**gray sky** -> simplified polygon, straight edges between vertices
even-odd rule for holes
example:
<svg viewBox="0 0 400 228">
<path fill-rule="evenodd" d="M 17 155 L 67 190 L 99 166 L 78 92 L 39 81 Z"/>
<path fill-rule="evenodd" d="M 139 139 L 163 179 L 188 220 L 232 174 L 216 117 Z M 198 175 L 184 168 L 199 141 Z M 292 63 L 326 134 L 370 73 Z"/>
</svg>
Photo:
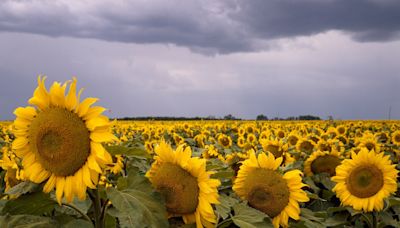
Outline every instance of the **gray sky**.
<svg viewBox="0 0 400 228">
<path fill-rule="evenodd" d="M 154 1 L 137 1 L 115 0 L 112 5 L 103 0 L 72 1 L 64 0 L 2 0 L 0 6 L 0 119 L 13 119 L 13 110 L 19 106 L 25 106 L 35 87 L 37 75 L 41 73 L 48 75 L 47 86 L 53 81 L 65 81 L 77 75 L 79 87 L 85 87 L 84 96 L 100 97 L 100 104 L 111 110 L 107 114 L 112 117 L 137 116 L 222 116 L 229 114 L 243 118 L 254 118 L 259 114 L 284 117 L 311 114 L 325 118 L 329 115 L 343 119 L 384 119 L 388 117 L 388 109 L 392 106 L 392 118 L 400 119 L 400 2 L 396 0 L 264 0 Z"/>
</svg>

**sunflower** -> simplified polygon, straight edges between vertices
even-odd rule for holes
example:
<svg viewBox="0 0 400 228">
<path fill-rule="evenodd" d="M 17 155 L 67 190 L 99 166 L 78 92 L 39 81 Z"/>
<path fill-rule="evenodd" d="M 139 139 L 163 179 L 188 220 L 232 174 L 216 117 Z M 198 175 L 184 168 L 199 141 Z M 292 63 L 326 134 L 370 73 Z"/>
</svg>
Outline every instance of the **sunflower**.
<svg viewBox="0 0 400 228">
<path fill-rule="evenodd" d="M 311 154 L 314 149 L 315 145 L 315 142 L 313 140 L 303 139 L 299 139 L 296 145 L 296 149 L 301 152 L 304 152 L 308 154 Z"/>
<path fill-rule="evenodd" d="M 280 140 L 276 139 L 274 140 L 264 140 L 261 142 L 261 146 L 262 146 L 264 152 L 269 152 L 273 154 L 275 158 L 282 157 L 284 153 L 287 149 L 287 146 L 283 146 L 285 145 Z"/>
<path fill-rule="evenodd" d="M 246 143 L 246 139 L 242 136 L 239 136 L 237 140 L 237 143 L 238 147 L 242 148 L 245 147 Z"/>
<path fill-rule="evenodd" d="M 270 137 L 271 133 L 269 130 L 265 130 L 261 132 L 259 136 L 259 140 L 258 138 L 259 141 L 264 140 L 266 140 Z"/>
<path fill-rule="evenodd" d="M 302 183 L 302 172 L 298 170 L 289 171 L 282 175 L 277 169 L 282 162 L 282 158 L 275 159 L 271 153 L 260 153 L 257 158 L 253 149 L 248 159 L 244 161 L 235 180 L 232 188 L 238 196 L 247 201 L 250 206 L 263 212 L 273 219 L 273 223 L 274 227 L 279 227 L 279 225 L 287 227 L 289 217 L 298 220 L 300 219 L 299 215 L 300 213 L 299 202 L 305 202 L 309 201 L 306 192 L 300 189 L 306 185 Z"/>
<path fill-rule="evenodd" d="M 173 139 L 176 145 L 184 144 L 185 142 L 184 138 L 181 136 L 175 133 L 173 133 Z"/>
<path fill-rule="evenodd" d="M 153 143 L 154 145 L 154 141 L 146 141 L 144 142 L 144 146 L 145 148 L 147 153 L 149 154 L 153 154 L 154 150 Z"/>
<path fill-rule="evenodd" d="M 336 127 L 337 131 L 337 133 L 341 135 L 345 135 L 347 131 L 347 129 L 344 125 L 340 125 Z"/>
<path fill-rule="evenodd" d="M 240 136 L 244 136 L 245 132 L 246 134 L 246 129 L 243 127 L 239 127 L 238 130 L 238 135 Z"/>
<path fill-rule="evenodd" d="M 225 148 L 228 148 L 232 146 L 232 139 L 228 136 L 224 134 L 220 134 L 218 137 L 218 140 L 219 144 Z"/>
<path fill-rule="evenodd" d="M 251 145 L 255 145 L 257 142 L 257 136 L 256 138 L 255 134 L 249 133 L 247 136 L 247 143 Z"/>
<path fill-rule="evenodd" d="M 358 154 L 352 153 L 351 159 L 345 159 L 336 169 L 336 176 L 332 177 L 332 179 L 336 184 L 333 190 L 341 201 L 342 205 L 347 205 L 351 206 L 356 210 L 361 210 L 368 212 L 375 210 L 378 211 L 382 210 L 384 205 L 384 199 L 397 190 L 397 171 L 394 164 L 393 166 L 388 155 L 387 157 L 382 153 L 377 154 L 365 148 L 362 148 Z"/>
<path fill-rule="evenodd" d="M 383 131 L 379 132 L 374 134 L 376 135 L 374 135 L 378 141 L 378 142 L 383 143 L 387 143 L 389 139 L 389 137 L 387 133 Z"/>
<path fill-rule="evenodd" d="M 217 148 L 213 145 L 207 145 L 206 144 L 205 149 L 202 154 L 203 158 L 209 159 L 210 158 L 218 158 L 220 155 Z"/>
<path fill-rule="evenodd" d="M 61 203 L 63 195 L 69 203 L 75 195 L 80 199 L 85 199 L 87 187 L 95 189 L 98 181 L 98 177 L 105 164 L 112 162 L 112 158 L 102 146 L 101 142 L 110 142 L 118 139 L 109 132 L 109 119 L 101 114 L 106 109 L 98 106 L 91 106 L 98 100 L 94 98 L 87 98 L 81 102 L 79 101 L 82 90 L 76 96 L 76 78 L 63 84 L 55 81 L 48 92 L 45 86 L 45 77 L 38 76 L 38 86 L 29 102 L 33 106 L 20 107 L 15 110 L 14 133 L 16 137 L 12 145 L 18 157 L 22 158 L 22 163 L 26 176 L 31 182 L 40 183 L 47 181 L 42 190 L 47 193 L 56 188 L 56 199 Z M 65 96 L 67 86 L 69 91 Z"/>
<path fill-rule="evenodd" d="M 326 151 L 322 151 L 318 150 L 318 151 L 313 152 L 304 163 L 304 171 L 305 175 L 310 176 L 320 173 L 327 173 L 331 176 L 334 176 L 336 167 L 341 164 L 340 154 L 335 150 L 330 151 L 332 152 Z"/>
<path fill-rule="evenodd" d="M 363 137 L 359 142 L 358 147 L 362 148 L 366 148 L 370 151 L 376 151 L 374 152 L 379 153 L 381 149 L 381 146 L 377 139 L 374 137 Z"/>
<path fill-rule="evenodd" d="M 213 227 L 213 223 L 216 223 L 216 218 L 211 204 L 219 204 L 217 187 L 221 184 L 219 180 L 210 178 L 211 172 L 206 170 L 206 160 L 198 158 L 191 157 L 191 149 L 182 145 L 178 146 L 175 152 L 166 142 L 162 141 L 155 149 L 156 156 L 151 168 L 146 174 L 153 185 L 165 198 L 167 211 L 170 217 L 182 216 L 183 220 L 185 224 L 196 223 L 198 227 L 206 226 L 207 227 Z"/>
<path fill-rule="evenodd" d="M 299 137 L 295 132 L 291 132 L 288 136 L 287 138 L 287 142 L 288 142 L 290 146 L 296 146 L 297 143 L 299 139 Z"/>
<path fill-rule="evenodd" d="M 283 139 L 286 135 L 285 131 L 281 129 L 279 129 L 275 131 L 275 136 L 280 139 Z"/>
<path fill-rule="evenodd" d="M 24 173 L 17 164 L 15 155 L 11 153 L 8 147 L 4 147 L 0 150 L 2 150 L 2 158 L 0 161 L 0 167 L 4 170 L 6 170 L 6 175 L 5 173 L 4 179 L 6 184 L 5 189 L 6 192 L 12 187 L 24 180 Z"/>
<path fill-rule="evenodd" d="M 396 146 L 400 146 L 400 130 L 396 130 L 398 131 L 395 131 L 391 134 L 392 138 L 391 136 L 392 140 L 392 143 L 396 145 Z"/>
</svg>

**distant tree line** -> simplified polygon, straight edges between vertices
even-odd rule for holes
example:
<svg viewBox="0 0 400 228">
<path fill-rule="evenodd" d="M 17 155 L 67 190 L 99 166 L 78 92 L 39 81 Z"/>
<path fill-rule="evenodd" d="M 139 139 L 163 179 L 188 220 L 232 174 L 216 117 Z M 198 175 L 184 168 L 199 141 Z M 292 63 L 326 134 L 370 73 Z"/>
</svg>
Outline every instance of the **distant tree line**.
<svg viewBox="0 0 400 228">
<path fill-rule="evenodd" d="M 268 119 L 268 117 L 262 114 L 261 114 L 256 117 L 256 120 L 286 120 L 290 121 L 295 120 L 321 120 L 321 118 L 317 116 L 309 115 L 302 115 L 295 117 L 296 116 L 291 116 L 286 118 L 274 117 L 275 118 Z"/>
<path fill-rule="evenodd" d="M 232 115 L 233 114 L 229 114 L 223 117 L 216 117 L 211 115 L 206 117 L 188 117 L 160 116 L 156 117 L 158 116 L 152 117 L 154 116 L 135 117 L 129 117 L 117 118 L 117 120 L 134 120 L 143 121 L 147 120 L 170 121 L 177 121 L 196 120 L 242 120 L 239 118 L 237 118 Z"/>
<path fill-rule="evenodd" d="M 130 117 L 116 118 L 119 120 L 130 120 L 145 121 L 149 120 L 168 121 L 176 121 L 197 120 L 240 120 L 242 119 L 236 117 L 231 114 L 229 114 L 222 117 L 216 117 L 211 115 L 206 117 L 185 117 L 163 116 L 152 116 L 134 117 Z M 317 116 L 309 115 L 292 116 L 285 118 L 275 117 L 270 119 L 266 116 L 263 114 L 261 114 L 256 117 L 256 120 L 273 120 L 278 121 L 286 120 L 290 121 L 297 120 L 321 120 L 321 118 Z"/>
</svg>

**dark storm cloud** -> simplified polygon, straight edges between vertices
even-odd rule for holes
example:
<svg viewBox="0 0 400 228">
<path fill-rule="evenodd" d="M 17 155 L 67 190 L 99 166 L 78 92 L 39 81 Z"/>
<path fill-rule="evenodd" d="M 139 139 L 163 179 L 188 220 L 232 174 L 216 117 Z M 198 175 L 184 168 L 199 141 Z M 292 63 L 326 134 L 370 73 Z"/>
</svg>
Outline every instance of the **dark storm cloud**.
<svg viewBox="0 0 400 228">
<path fill-rule="evenodd" d="M 298 1 L 290 0 L 273 0 L 269 1 L 257 0 L 252 1 L 241 1 L 241 12 L 233 16 L 237 20 L 248 25 L 252 33 L 260 37 L 268 39 L 316 34 L 330 30 L 340 30 L 348 32 L 352 34 L 355 39 L 362 41 L 384 41 L 399 38 L 400 24 L 400 1 L 390 0 L 302 0 Z"/>
<path fill-rule="evenodd" d="M 395 0 L 278 0 L 266 1 L 262 0 L 214 1 L 115 1 L 112 5 L 107 1 L 43 1 L 35 0 L 23 1 L 5 0 L 0 2 L 0 30 L 5 31 L 33 33 L 56 37 L 61 36 L 102 39 L 101 40 L 132 43 L 161 43 L 189 47 L 192 51 L 207 53 L 228 53 L 244 51 L 251 51 L 268 48 L 268 41 L 275 38 L 305 36 L 332 30 L 341 30 L 347 32 L 358 41 L 386 41 L 398 38 L 400 27 L 400 2 Z"/>
</svg>

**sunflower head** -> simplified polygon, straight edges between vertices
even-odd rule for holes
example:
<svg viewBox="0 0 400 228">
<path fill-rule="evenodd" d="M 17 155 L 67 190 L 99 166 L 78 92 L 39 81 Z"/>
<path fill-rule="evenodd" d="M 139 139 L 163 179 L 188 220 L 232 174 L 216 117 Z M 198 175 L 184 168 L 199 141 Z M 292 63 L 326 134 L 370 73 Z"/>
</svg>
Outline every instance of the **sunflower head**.
<svg viewBox="0 0 400 228">
<path fill-rule="evenodd" d="M 228 136 L 224 134 L 220 134 L 218 137 L 218 140 L 219 144 L 225 148 L 228 148 L 232 146 L 232 139 Z"/>
<path fill-rule="evenodd" d="M 260 153 L 257 158 L 254 151 L 250 151 L 250 155 L 248 159 L 244 161 L 235 180 L 232 188 L 240 198 L 247 200 L 249 205 L 265 213 L 273 219 L 273 223 L 275 227 L 280 227 L 278 225 L 287 226 L 289 217 L 298 220 L 300 211 L 298 202 L 305 202 L 309 200 L 305 192 L 301 189 L 304 185 L 301 181 L 301 172 L 298 170 L 293 170 L 288 172 L 283 175 L 277 170 L 283 159 L 282 157 L 275 159 L 271 153 Z"/>
<path fill-rule="evenodd" d="M 182 216 L 185 223 L 192 223 L 196 222 L 198 226 L 205 224 L 215 223 L 216 219 L 212 209 L 211 204 L 218 204 L 218 192 L 217 188 L 220 184 L 219 180 L 209 178 L 212 173 L 205 170 L 206 159 L 191 158 L 191 149 L 180 144 L 174 152 L 171 146 L 162 141 L 155 149 L 155 160 L 150 169 L 146 174 L 149 179 L 155 188 L 165 197 L 167 210 L 170 216 Z"/>
<path fill-rule="evenodd" d="M 286 151 L 284 147 L 282 142 L 278 140 L 263 140 L 261 143 L 262 147 L 264 152 L 269 152 L 273 154 L 275 158 L 282 157 L 285 151 Z"/>
<path fill-rule="evenodd" d="M 345 159 L 336 169 L 336 176 L 332 177 L 332 179 L 336 184 L 333 190 L 340 199 L 342 204 L 351 206 L 356 210 L 362 210 L 367 212 L 375 210 L 379 211 L 383 209 L 384 199 L 397 190 L 397 174 L 398 172 L 391 163 L 389 156 L 385 156 L 381 153 L 377 154 L 365 148 L 361 148 L 358 154 L 353 153 L 351 159 Z"/>
<path fill-rule="evenodd" d="M 87 98 L 81 102 L 79 101 L 82 90 L 76 96 L 76 79 L 62 84 L 55 81 L 48 92 L 45 86 L 45 77 L 38 77 L 38 86 L 29 102 L 32 106 L 17 108 L 14 113 L 17 117 L 14 122 L 16 138 L 13 143 L 13 148 L 22 161 L 26 177 L 33 182 L 40 183 L 47 180 L 43 190 L 49 192 L 56 187 L 56 197 L 60 203 L 63 194 L 70 202 L 75 194 L 82 199 L 86 197 L 86 187 L 95 188 L 101 168 L 106 164 L 112 162 L 111 157 L 100 143 L 118 140 L 109 131 L 109 123 L 108 118 L 100 114 L 106 109 L 98 106 L 91 106 L 98 100 L 94 98 Z"/>
<path fill-rule="evenodd" d="M 314 151 L 308 158 L 304 163 L 304 173 L 308 176 L 321 173 L 327 173 L 331 176 L 334 176 L 336 167 L 341 164 L 340 154 L 335 151 L 331 152 L 325 151 Z"/>
<path fill-rule="evenodd" d="M 289 134 L 288 138 L 287 139 L 288 142 L 290 146 L 294 146 L 296 145 L 298 140 L 299 140 L 299 137 L 295 134 Z"/>
<path fill-rule="evenodd" d="M 315 142 L 313 140 L 303 139 L 299 139 L 296 145 L 296 149 L 301 152 L 308 153 L 306 154 L 311 154 L 314 149 L 315 145 Z"/>
<path fill-rule="evenodd" d="M 398 146 L 400 146 L 400 130 L 398 130 L 392 133 L 392 143 Z"/>
</svg>

